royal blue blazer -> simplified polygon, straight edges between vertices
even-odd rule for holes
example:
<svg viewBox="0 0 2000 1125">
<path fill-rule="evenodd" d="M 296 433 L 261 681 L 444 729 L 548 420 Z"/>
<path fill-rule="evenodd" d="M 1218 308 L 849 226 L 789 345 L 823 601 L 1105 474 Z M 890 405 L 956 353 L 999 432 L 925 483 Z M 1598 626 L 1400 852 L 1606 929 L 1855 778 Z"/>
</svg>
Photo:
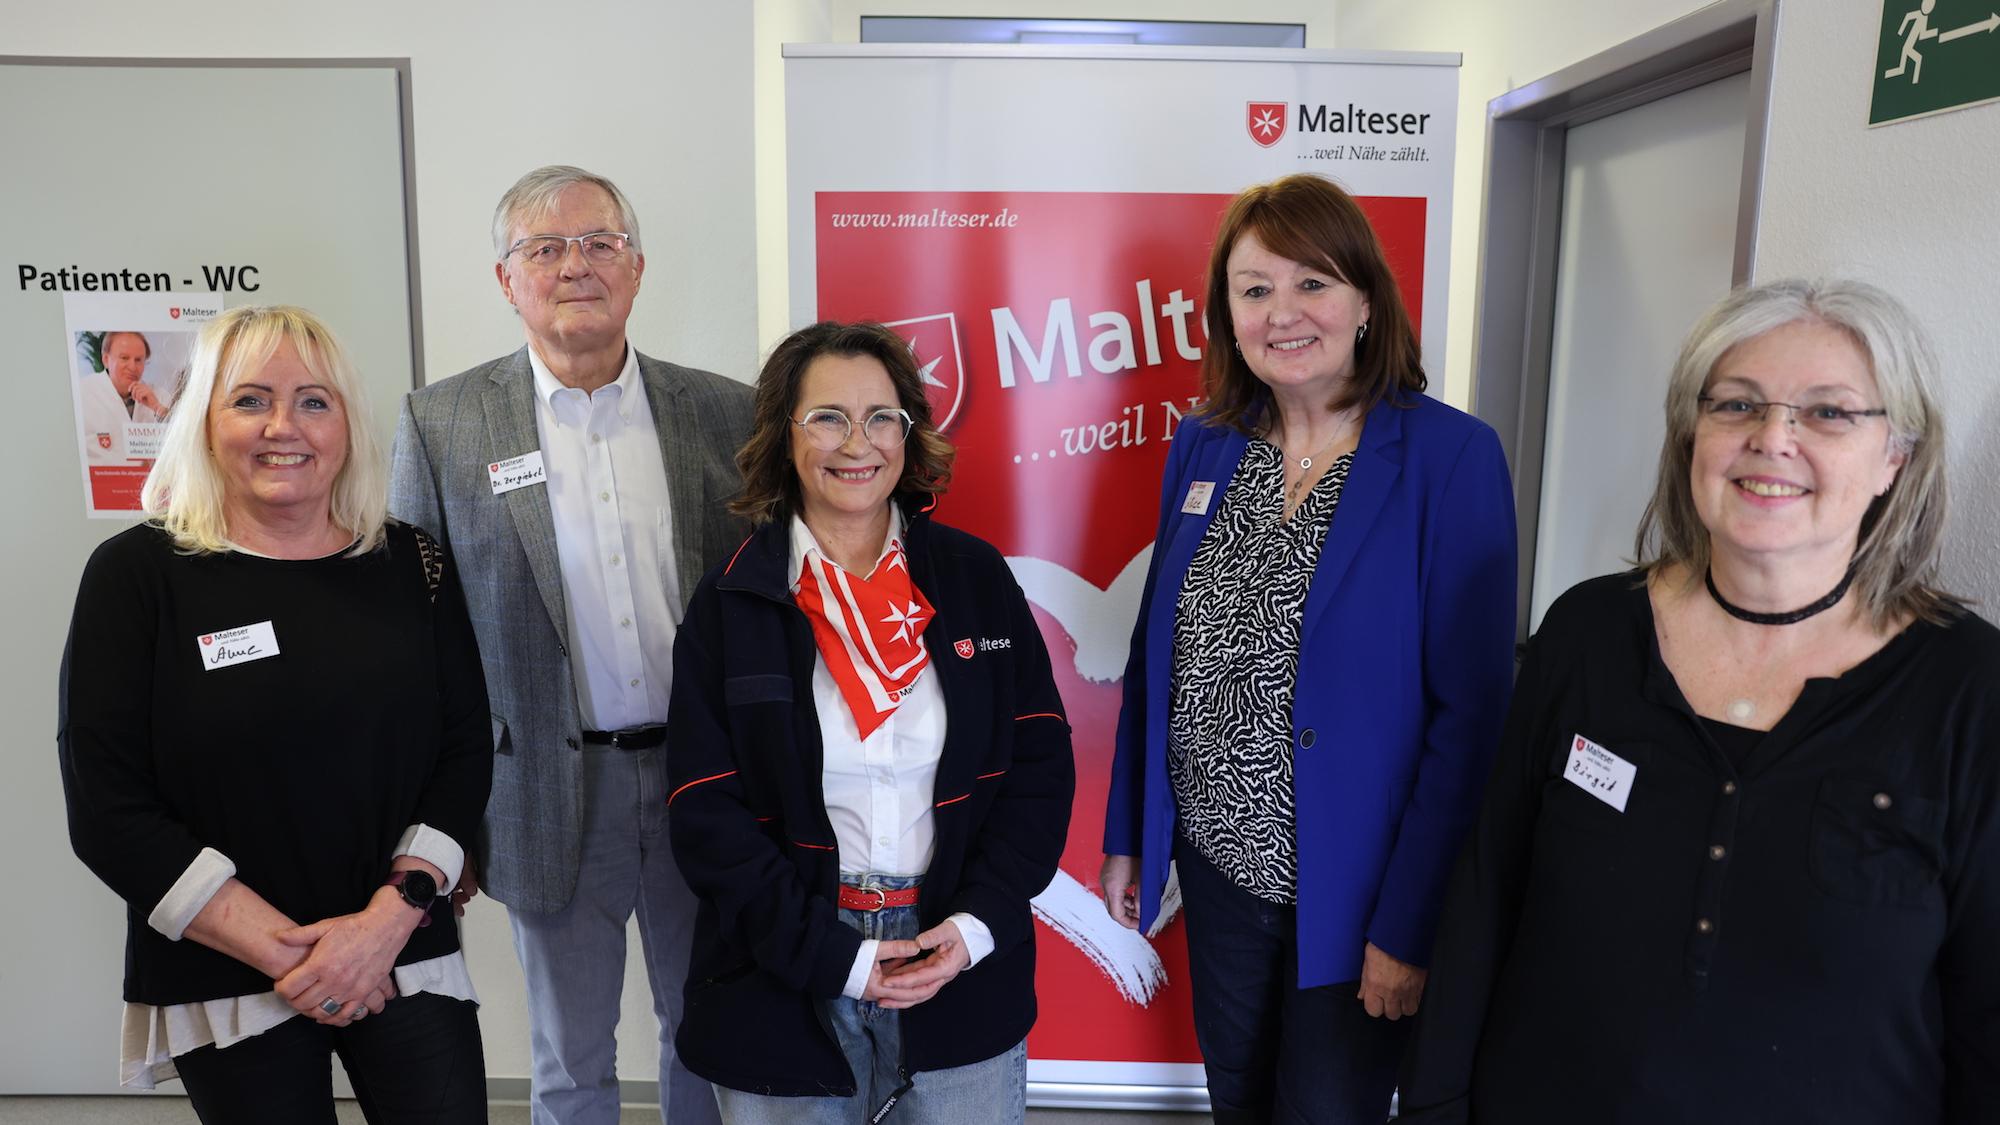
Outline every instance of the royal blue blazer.
<svg viewBox="0 0 2000 1125">
<path fill-rule="evenodd" d="M 1359 979 L 1365 942 L 1416 966 L 1428 964 L 1444 884 L 1487 780 L 1511 689 L 1515 624 L 1516 542 L 1511 483 L 1498 437 L 1482 422 L 1423 395 L 1404 395 L 1369 412 L 1306 599 L 1292 715 L 1298 870 L 1298 984 L 1308 987 Z M 1165 757 L 1177 600 L 1189 564 L 1248 446 L 1245 434 L 1189 417 L 1174 436 L 1163 481 L 1158 530 L 1126 670 L 1105 824 L 1105 852 L 1139 857 L 1142 929 L 1155 923 L 1167 877 L 1177 816 Z M 1197 481 L 1214 485 L 1205 512 L 1183 510 Z"/>
</svg>

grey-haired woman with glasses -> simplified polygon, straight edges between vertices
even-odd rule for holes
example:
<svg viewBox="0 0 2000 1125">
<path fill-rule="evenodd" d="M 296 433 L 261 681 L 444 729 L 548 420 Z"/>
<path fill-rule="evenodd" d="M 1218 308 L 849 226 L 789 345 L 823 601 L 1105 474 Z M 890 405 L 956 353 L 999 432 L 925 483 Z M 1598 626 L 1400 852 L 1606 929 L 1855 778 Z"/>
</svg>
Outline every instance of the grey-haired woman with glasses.
<svg viewBox="0 0 2000 1125">
<path fill-rule="evenodd" d="M 1002 556 L 990 545 L 929 518 L 949 479 L 953 448 L 933 424 L 922 380 L 906 342 L 881 325 L 825 323 L 798 331 L 776 347 L 757 381 L 752 436 L 738 456 L 746 491 L 735 508 L 758 526 L 731 561 L 702 580 L 678 636 L 669 724 L 670 825 L 677 862 L 700 901 L 678 1050 L 689 1069 L 714 1084 L 724 1120 L 732 1124 L 866 1122 L 889 1106 L 907 1123 L 1022 1122 L 1025 1114 L 1025 1036 L 1035 1019 L 1032 899 L 1052 879 L 1064 843 L 1074 782 L 1069 729 L 1038 627 Z"/>
<path fill-rule="evenodd" d="M 1686 340 L 1666 396 L 1667 434 L 1656 491 L 1638 529 L 1639 570 L 1581 583 L 1552 606 L 1530 646 L 1483 814 L 1447 899 L 1403 1120 L 1414 1122 L 1894 1122 L 1910 1125 L 1991 1121 L 2000 1103 L 2000 672 L 2000 633 L 1940 587 L 1946 464 L 1933 354 L 1909 312 L 1881 290 L 1860 283 L 1783 281 L 1736 291 L 1705 316 Z"/>
</svg>

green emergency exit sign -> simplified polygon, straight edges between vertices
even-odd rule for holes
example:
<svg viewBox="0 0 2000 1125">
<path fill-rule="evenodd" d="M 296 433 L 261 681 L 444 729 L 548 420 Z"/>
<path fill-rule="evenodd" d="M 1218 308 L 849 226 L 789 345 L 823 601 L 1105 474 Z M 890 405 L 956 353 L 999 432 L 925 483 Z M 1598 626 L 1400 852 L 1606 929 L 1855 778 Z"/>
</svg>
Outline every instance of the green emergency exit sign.
<svg viewBox="0 0 2000 1125">
<path fill-rule="evenodd" d="M 2000 0 L 1884 0 L 1869 120 L 1870 125 L 1884 124 L 2000 99 L 2000 11 Z"/>
</svg>

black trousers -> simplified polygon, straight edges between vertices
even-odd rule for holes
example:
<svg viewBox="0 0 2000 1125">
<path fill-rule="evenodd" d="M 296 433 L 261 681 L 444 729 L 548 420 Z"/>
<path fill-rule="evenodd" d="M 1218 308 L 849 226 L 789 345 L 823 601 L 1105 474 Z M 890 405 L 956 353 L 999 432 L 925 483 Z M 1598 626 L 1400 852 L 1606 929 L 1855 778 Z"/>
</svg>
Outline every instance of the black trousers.
<svg viewBox="0 0 2000 1125">
<path fill-rule="evenodd" d="M 484 1059 L 474 1003 L 419 992 L 391 1000 L 382 1011 L 342 1028 L 329 1028 L 299 1015 L 264 1033 L 222 1049 L 209 1045 L 176 1057 L 175 1063 L 199 1119 L 206 1125 L 335 1125 L 331 1057 L 338 1055 L 347 1072 L 366 1120 L 373 1125 L 471 1125 L 488 1121 Z"/>
<path fill-rule="evenodd" d="M 1268 1122 L 1305 1125 L 1379 1125 L 1386 1120 L 1413 1021 L 1370 1017 L 1357 997 L 1358 981 L 1298 988 L 1295 908 L 1263 900 L 1232 883 L 1185 840 L 1176 839 L 1175 855 L 1184 907 L 1195 1026 L 1217 1125 L 1261 1125 Z"/>
</svg>

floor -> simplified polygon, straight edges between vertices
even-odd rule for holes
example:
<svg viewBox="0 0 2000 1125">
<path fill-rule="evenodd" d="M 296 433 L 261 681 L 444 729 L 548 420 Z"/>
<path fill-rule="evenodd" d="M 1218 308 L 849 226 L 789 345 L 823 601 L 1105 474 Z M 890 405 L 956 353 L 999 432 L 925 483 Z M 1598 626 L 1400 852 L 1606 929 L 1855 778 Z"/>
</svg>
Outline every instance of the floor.
<svg viewBox="0 0 2000 1125">
<path fill-rule="evenodd" d="M 195 1119 L 184 1098 L 154 1094 L 150 1096 L 73 1097 L 0 1097 L 0 1122 L 9 1125 L 183 1125 Z M 1207 1125 L 1208 1115 L 1030 1109 L 1027 1119 L 1030 1125 Z M 530 1117 L 524 1105 L 495 1103 L 491 1110 L 491 1125 L 526 1125 Z M 651 1125 L 658 1122 L 657 1109 L 649 1107 L 627 1107 L 619 1125 Z M 339 1108 L 340 1125 L 363 1125 L 363 1118 L 353 1102 L 341 1102 Z"/>
</svg>

